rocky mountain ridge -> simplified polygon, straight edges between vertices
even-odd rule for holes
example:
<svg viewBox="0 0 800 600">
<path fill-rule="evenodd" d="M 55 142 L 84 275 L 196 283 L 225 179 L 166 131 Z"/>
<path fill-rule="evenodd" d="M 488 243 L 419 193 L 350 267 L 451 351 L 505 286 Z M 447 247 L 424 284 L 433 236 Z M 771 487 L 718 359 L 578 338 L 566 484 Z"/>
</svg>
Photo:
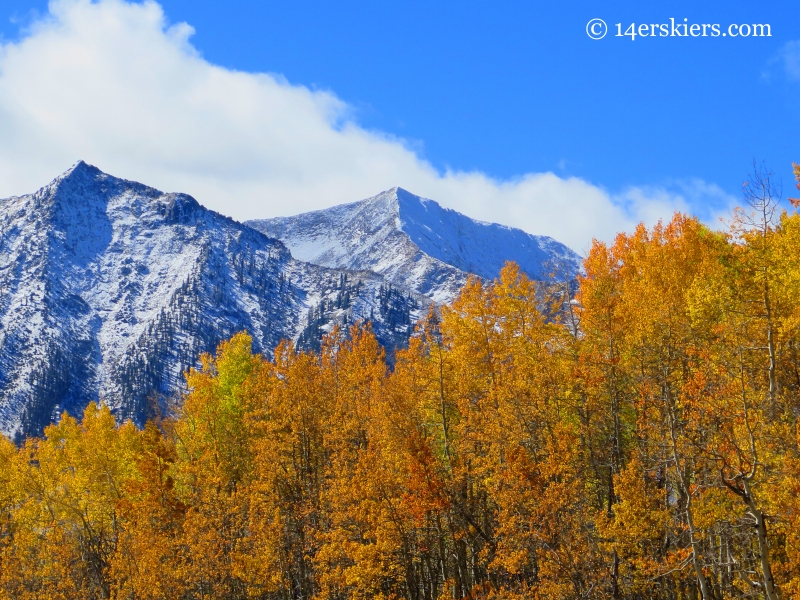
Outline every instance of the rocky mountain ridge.
<svg viewBox="0 0 800 600">
<path fill-rule="evenodd" d="M 416 321 L 432 304 L 452 301 L 471 273 L 491 280 L 506 260 L 516 260 L 531 277 L 542 278 L 554 265 L 573 275 L 578 270 L 578 255 L 554 240 L 502 226 L 479 222 L 397 188 L 360 202 L 288 218 L 241 223 L 203 207 L 189 195 L 163 192 L 104 173 L 81 161 L 51 183 L 32 194 L 0 200 L 0 432 L 18 439 L 39 431 L 65 410 L 78 415 L 89 401 L 101 399 L 119 416 L 141 423 L 183 390 L 183 372 L 199 363 L 197 358 L 237 331 L 246 330 L 252 335 L 255 350 L 269 356 L 282 339 L 291 339 L 302 349 L 318 349 L 322 336 L 336 325 L 369 320 L 378 339 L 389 350 L 406 344 Z"/>
<path fill-rule="evenodd" d="M 122 417 L 143 421 L 163 398 L 181 388 L 183 371 L 196 364 L 198 356 L 237 331 L 246 330 L 253 336 L 255 349 L 268 355 L 282 339 L 292 339 L 310 348 L 335 324 L 371 318 L 377 335 L 388 347 L 405 341 L 425 299 L 393 288 L 375 273 L 328 269 L 294 259 L 282 243 L 206 208 L 185 194 L 166 194 L 138 183 L 117 179 L 81 162 L 34 194 L 0 200 L 0 431 L 12 437 L 38 431 L 65 409 L 78 414 L 89 401 L 103 399 Z"/>
<path fill-rule="evenodd" d="M 246 221 L 245 223 L 271 237 L 280 239 L 298 259 L 330 268 L 367 269 L 382 275 L 392 284 L 411 288 L 438 303 L 450 302 L 471 274 L 492 281 L 507 260 L 515 261 L 533 279 L 546 280 L 551 272 L 559 271 L 572 278 L 580 269 L 580 255 L 548 236 L 536 236 L 511 227 L 478 221 L 400 188 L 393 188 L 373 197 L 357 202 L 288 217 Z"/>
</svg>

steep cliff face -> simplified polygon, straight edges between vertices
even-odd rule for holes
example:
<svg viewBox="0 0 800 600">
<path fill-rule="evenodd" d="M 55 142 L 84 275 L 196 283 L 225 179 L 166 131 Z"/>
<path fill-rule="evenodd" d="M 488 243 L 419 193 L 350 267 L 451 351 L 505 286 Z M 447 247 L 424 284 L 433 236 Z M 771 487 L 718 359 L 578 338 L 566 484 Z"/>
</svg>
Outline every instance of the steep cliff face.
<svg viewBox="0 0 800 600">
<path fill-rule="evenodd" d="M 0 200 L 0 431 L 11 436 L 37 432 L 62 411 L 79 412 L 89 401 L 103 399 L 121 416 L 143 421 L 163 398 L 182 388 L 184 370 L 197 364 L 198 356 L 235 332 L 246 329 L 253 337 L 256 350 L 269 355 L 281 339 L 293 339 L 306 348 L 318 346 L 320 336 L 337 324 L 372 318 L 378 338 L 389 347 L 405 340 L 426 299 L 393 287 L 376 273 L 329 269 L 295 260 L 281 242 L 205 208 L 188 195 L 170 194 L 110 176 L 82 162 L 34 194 Z"/>
<path fill-rule="evenodd" d="M 365 200 L 290 217 L 248 221 L 247 225 L 283 242 L 297 259 L 333 268 L 371 270 L 382 275 L 392 284 L 410 289 L 440 303 L 452 300 L 471 274 L 490 280 L 496 276 L 507 260 L 516 261 L 531 278 L 546 279 L 554 269 L 573 277 L 580 267 L 580 256 L 550 237 L 532 235 L 518 229 L 478 221 L 397 187 Z"/>
</svg>

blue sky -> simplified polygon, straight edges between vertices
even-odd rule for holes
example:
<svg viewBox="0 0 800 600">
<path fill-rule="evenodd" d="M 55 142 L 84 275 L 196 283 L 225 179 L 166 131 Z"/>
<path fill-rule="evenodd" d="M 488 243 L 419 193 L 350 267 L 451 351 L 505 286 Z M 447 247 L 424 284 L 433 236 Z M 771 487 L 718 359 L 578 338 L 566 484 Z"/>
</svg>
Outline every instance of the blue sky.
<svg viewBox="0 0 800 600">
<path fill-rule="evenodd" d="M 550 172 L 564 180 L 576 178 L 604 191 L 617 206 L 632 202 L 637 193 L 686 208 L 708 219 L 740 196 L 740 187 L 755 158 L 783 176 L 785 192 L 792 192 L 791 161 L 800 161 L 800 44 L 800 4 L 793 2 L 744 3 L 644 2 L 497 3 L 340 1 L 336 2 L 215 2 L 163 0 L 164 28 L 185 21 L 195 30 L 188 43 L 207 63 L 233 71 L 279 75 L 290 85 L 331 93 L 342 104 L 335 118 L 387 139 L 397 139 L 418 158 L 438 172 L 481 173 L 502 185 L 530 174 Z M 616 24 L 666 23 L 671 17 L 691 23 L 719 23 L 723 30 L 731 23 L 767 23 L 773 37 L 615 38 Z M 2 4 L 2 37 L 10 47 L 32 36 L 27 27 L 49 17 L 46 2 L 7 0 Z M 584 27 L 591 18 L 603 18 L 612 29 L 603 40 L 589 40 Z M 482 219 L 492 214 L 467 202 Z M 458 208 L 457 199 L 435 198 Z M 290 206 L 267 209 L 285 213 Z M 344 198 L 334 197 L 319 202 L 332 203 Z"/>
</svg>

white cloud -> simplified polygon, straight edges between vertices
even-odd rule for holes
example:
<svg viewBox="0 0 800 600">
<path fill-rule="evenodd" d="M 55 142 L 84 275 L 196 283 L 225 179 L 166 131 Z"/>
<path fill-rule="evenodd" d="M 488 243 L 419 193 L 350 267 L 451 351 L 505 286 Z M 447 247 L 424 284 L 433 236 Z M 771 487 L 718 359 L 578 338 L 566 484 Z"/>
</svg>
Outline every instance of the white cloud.
<svg viewBox="0 0 800 600">
<path fill-rule="evenodd" d="M 800 41 L 790 41 L 781 50 L 779 55 L 785 69 L 786 74 L 789 79 L 800 80 Z"/>
<path fill-rule="evenodd" d="M 658 188 L 632 188 L 615 195 L 578 178 L 561 178 L 552 173 L 529 174 L 505 182 L 477 172 L 439 172 L 400 139 L 364 129 L 349 117 L 350 108 L 333 94 L 290 84 L 280 75 L 237 72 L 208 63 L 189 43 L 193 29 L 185 23 L 168 27 L 161 7 L 153 1 L 135 5 L 121 0 L 53 0 L 47 16 L 35 22 L 20 41 L 0 45 L 0 197 L 34 191 L 80 158 L 110 173 L 170 191 L 186 191 L 211 208 L 240 220 L 292 214 L 368 197 L 396 184 L 479 219 L 513 225 L 534 233 L 551 235 L 580 251 L 586 250 L 592 237 L 610 240 L 617 231 L 631 229 L 636 222 L 669 218 L 674 210 L 687 210 L 694 198 L 689 194 Z M 708 184 L 693 182 L 695 193 Z"/>
<path fill-rule="evenodd" d="M 779 80 L 786 79 L 790 81 L 800 81 L 800 40 L 786 42 L 767 62 L 762 73 L 762 80 L 769 82 L 776 76 Z"/>
</svg>

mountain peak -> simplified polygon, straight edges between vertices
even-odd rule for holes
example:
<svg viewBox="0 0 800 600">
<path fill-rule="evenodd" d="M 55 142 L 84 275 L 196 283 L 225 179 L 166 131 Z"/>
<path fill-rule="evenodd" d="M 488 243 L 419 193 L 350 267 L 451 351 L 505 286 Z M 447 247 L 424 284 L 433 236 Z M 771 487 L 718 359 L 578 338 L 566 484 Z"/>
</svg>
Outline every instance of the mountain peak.
<svg viewBox="0 0 800 600">
<path fill-rule="evenodd" d="M 435 202 L 412 193 L 405 189 L 400 187 L 392 188 L 399 204 L 424 204 L 428 202 Z"/>
<path fill-rule="evenodd" d="M 108 175 L 96 167 L 87 163 L 81 159 L 42 189 L 57 205 L 82 205 L 90 198 L 99 199 L 99 196 L 104 196 L 109 186 L 115 188 L 124 181 Z"/>
<path fill-rule="evenodd" d="M 394 226 L 400 228 L 401 224 L 397 219 L 401 217 L 401 213 L 411 211 L 418 211 L 425 208 L 428 203 L 432 203 L 436 207 L 441 208 L 435 201 L 424 198 L 413 193 L 401 187 L 397 186 L 364 200 L 343 206 L 362 207 L 373 205 L 380 208 L 380 213 L 374 216 L 379 219 L 389 220 L 396 219 Z"/>
<path fill-rule="evenodd" d="M 99 169 L 89 164 L 82 160 L 79 160 L 67 170 L 56 178 L 53 182 L 54 184 L 64 181 L 71 181 L 81 179 L 93 179 L 100 175 L 106 175 Z"/>
<path fill-rule="evenodd" d="M 296 258 L 327 267 L 372 270 L 387 278 L 394 285 L 411 288 L 439 303 L 453 299 L 471 273 L 489 281 L 495 278 L 507 260 L 516 262 L 533 279 L 546 279 L 555 268 L 571 277 L 580 269 L 580 257 L 566 246 L 546 236 L 536 236 L 514 228 L 476 220 L 397 186 L 365 200 L 290 217 L 252 221 L 247 224 L 285 243 Z"/>
<path fill-rule="evenodd" d="M 417 200 L 421 200 L 422 198 L 397 185 L 370 198 L 366 199 L 366 201 L 377 198 L 386 197 L 392 197 L 402 201 Z"/>
<path fill-rule="evenodd" d="M 407 233 L 405 226 L 411 221 L 422 219 L 434 219 L 440 222 L 444 215 L 457 216 L 460 218 L 473 222 L 487 225 L 491 225 L 482 221 L 478 221 L 449 208 L 444 207 L 434 200 L 417 195 L 401 187 L 396 187 L 380 195 L 390 194 L 396 201 L 398 212 L 401 222 L 398 226 Z"/>
<path fill-rule="evenodd" d="M 68 213 L 76 208 L 82 209 L 89 205 L 99 208 L 107 205 L 112 199 L 121 206 L 162 197 L 169 203 L 171 197 L 183 195 L 167 194 L 143 184 L 109 175 L 100 169 L 80 159 L 66 171 L 57 177 L 41 190 L 49 200 L 51 206 L 57 211 L 64 211 Z M 192 198 L 190 203 L 196 203 Z"/>
</svg>

